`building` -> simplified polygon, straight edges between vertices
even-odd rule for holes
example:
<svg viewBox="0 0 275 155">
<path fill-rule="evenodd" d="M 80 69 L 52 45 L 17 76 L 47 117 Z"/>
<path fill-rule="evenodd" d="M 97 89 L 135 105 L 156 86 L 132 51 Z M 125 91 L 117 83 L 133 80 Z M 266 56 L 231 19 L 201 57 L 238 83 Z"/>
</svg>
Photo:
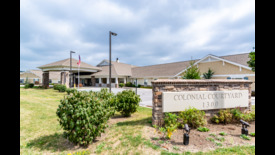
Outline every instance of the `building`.
<svg viewBox="0 0 275 155">
<path fill-rule="evenodd" d="M 128 64 L 122 63 L 117 60 L 111 62 L 112 68 L 111 73 L 113 78 L 109 80 L 109 60 L 102 60 L 97 66 L 93 66 L 86 63 L 82 62 L 79 68 L 80 75 L 79 78 L 80 83 L 85 86 L 108 87 L 110 81 L 112 87 L 118 87 L 118 84 L 121 83 L 131 82 L 135 84 L 137 79 L 137 84 L 146 86 L 150 86 L 152 81 L 158 79 L 176 79 L 181 78 L 182 74 L 190 65 L 191 60 L 171 63 L 162 64 L 146 66 L 135 66 Z M 215 79 L 234 79 L 253 80 L 252 90 L 255 90 L 255 74 L 248 65 L 246 61 L 249 61 L 248 53 L 243 53 L 245 54 L 240 54 L 224 56 L 216 56 L 210 54 L 200 59 L 194 60 L 196 65 L 199 69 L 202 74 L 208 71 L 209 68 L 213 70 L 215 73 L 213 77 Z M 66 59 L 38 67 L 45 73 L 47 79 L 47 74 L 52 71 L 59 71 L 61 75 L 60 74 L 62 84 L 66 84 L 68 87 L 70 82 L 73 84 L 78 84 L 78 67 L 76 63 L 79 62 L 75 59 L 72 59 L 72 76 L 71 81 L 69 81 L 70 59 Z"/>
<path fill-rule="evenodd" d="M 29 70 L 25 72 L 21 72 L 20 70 L 20 82 L 21 84 L 26 82 L 27 79 L 29 83 L 39 84 L 42 83 L 42 72 L 43 74 L 42 70 Z M 60 72 L 51 72 L 49 76 L 49 83 L 60 83 Z"/>
</svg>

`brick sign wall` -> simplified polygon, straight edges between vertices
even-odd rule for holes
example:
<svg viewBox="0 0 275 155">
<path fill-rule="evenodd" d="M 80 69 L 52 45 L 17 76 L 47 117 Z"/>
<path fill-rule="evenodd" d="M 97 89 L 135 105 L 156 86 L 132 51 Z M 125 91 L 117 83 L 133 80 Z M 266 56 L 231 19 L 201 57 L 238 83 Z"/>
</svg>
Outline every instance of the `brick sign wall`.
<svg viewBox="0 0 275 155">
<path fill-rule="evenodd" d="M 208 116 L 212 115 L 217 112 L 221 109 L 228 109 L 238 107 L 242 107 L 242 110 L 251 110 L 251 87 L 252 81 L 246 80 L 223 80 L 218 79 L 204 80 L 194 80 L 172 79 L 162 79 L 153 81 L 152 82 L 153 102 L 152 117 L 152 124 L 160 126 L 164 125 L 164 112 L 179 112 L 191 106 L 201 110 L 205 111 Z"/>
</svg>

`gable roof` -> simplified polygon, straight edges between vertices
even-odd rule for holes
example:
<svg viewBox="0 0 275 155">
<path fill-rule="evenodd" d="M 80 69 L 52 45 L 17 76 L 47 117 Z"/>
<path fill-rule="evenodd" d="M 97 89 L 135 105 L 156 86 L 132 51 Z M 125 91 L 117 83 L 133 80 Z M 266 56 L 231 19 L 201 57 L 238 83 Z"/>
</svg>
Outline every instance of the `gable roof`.
<svg viewBox="0 0 275 155">
<path fill-rule="evenodd" d="M 70 67 L 70 58 L 69 58 L 67 59 L 66 59 L 58 61 L 44 65 L 38 67 L 36 68 L 44 69 L 42 68 L 57 67 Z M 100 68 L 93 66 L 82 61 L 81 62 L 80 68 L 84 68 L 91 69 L 101 70 Z M 77 63 L 79 61 L 73 58 L 72 59 L 72 67 L 76 68 L 78 67 Z"/>
<path fill-rule="evenodd" d="M 127 64 L 123 63 L 114 61 L 111 61 L 112 66 L 111 69 L 112 75 L 121 76 L 132 76 L 132 72 L 131 68 L 136 66 L 134 66 L 129 64 Z M 109 60 L 106 60 L 106 59 L 102 61 L 96 66 L 98 67 L 102 70 L 101 71 L 93 74 L 94 75 L 109 75 L 109 66 L 110 65 L 106 66 L 107 65 L 101 66 L 101 64 L 107 63 L 109 64 Z"/>
<path fill-rule="evenodd" d="M 132 68 L 132 76 L 137 78 L 142 77 L 173 77 L 178 73 L 186 68 L 190 65 L 191 60 L 187 61 L 185 61 L 170 63 L 162 64 L 147 66 L 138 67 Z M 199 60 L 192 60 L 196 62 Z"/>
</svg>

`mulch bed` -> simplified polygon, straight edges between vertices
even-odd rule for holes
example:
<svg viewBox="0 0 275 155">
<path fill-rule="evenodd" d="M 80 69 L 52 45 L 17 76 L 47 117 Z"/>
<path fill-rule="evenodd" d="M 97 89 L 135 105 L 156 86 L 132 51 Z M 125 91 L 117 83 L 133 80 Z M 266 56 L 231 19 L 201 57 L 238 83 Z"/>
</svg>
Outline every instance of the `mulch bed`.
<svg viewBox="0 0 275 155">
<path fill-rule="evenodd" d="M 201 132 L 196 129 L 191 129 L 189 136 L 189 145 L 183 145 L 183 129 L 179 129 L 174 132 L 173 133 L 170 140 L 165 139 L 161 139 L 162 135 L 159 131 L 155 132 L 156 130 L 152 127 L 146 127 L 145 130 L 146 136 L 150 137 L 151 140 L 154 144 L 166 149 L 167 151 L 171 151 L 175 152 L 180 151 L 180 152 L 185 151 L 196 152 L 200 151 L 205 152 L 205 151 L 214 150 L 218 148 L 225 147 L 230 147 L 238 145 L 255 145 L 255 137 L 248 136 L 252 139 L 250 140 L 245 140 L 241 138 L 240 139 L 242 125 L 240 124 L 229 124 L 225 125 L 221 124 L 215 124 L 209 123 L 205 127 L 209 128 L 211 130 L 207 132 Z M 250 127 L 248 127 L 249 135 L 251 132 L 255 132 L 255 121 L 250 123 Z M 217 137 L 224 137 L 225 140 L 222 142 L 209 135 L 209 134 L 214 133 Z M 208 136 L 216 140 L 215 141 L 219 142 L 223 145 L 221 146 L 217 146 L 214 142 L 207 140 Z M 219 135 L 220 132 L 224 132 L 228 134 L 224 136 Z"/>
</svg>

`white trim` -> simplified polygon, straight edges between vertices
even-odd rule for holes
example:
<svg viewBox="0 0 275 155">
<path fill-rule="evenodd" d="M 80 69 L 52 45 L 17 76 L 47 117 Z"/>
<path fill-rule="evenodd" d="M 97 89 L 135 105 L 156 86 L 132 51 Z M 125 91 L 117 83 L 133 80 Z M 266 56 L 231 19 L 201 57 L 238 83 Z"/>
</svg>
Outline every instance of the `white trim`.
<svg viewBox="0 0 275 155">
<path fill-rule="evenodd" d="M 246 69 L 250 70 L 253 68 L 245 66 L 231 61 L 224 59 L 211 55 L 208 55 L 204 57 L 192 65 L 195 65 L 199 63 L 208 58 L 209 58 L 208 61 L 210 58 L 211 57 L 215 59 L 219 59 L 218 60 L 223 61 L 223 63 L 226 62 L 234 65 L 239 66 Z M 173 77 L 175 77 L 179 75 L 192 66 L 188 66 L 188 67 L 180 72 Z"/>
<path fill-rule="evenodd" d="M 255 76 L 255 74 L 230 74 L 226 75 L 214 75 L 211 77 L 248 77 Z M 202 75 L 202 77 L 203 77 L 203 76 Z"/>
<path fill-rule="evenodd" d="M 63 67 L 59 67 L 57 68 L 50 68 L 42 69 L 42 71 L 70 71 L 70 68 Z M 81 68 L 80 69 L 79 68 L 80 72 L 86 71 L 87 72 L 96 72 L 99 70 L 87 69 L 83 68 L 85 69 Z M 78 71 L 78 69 L 78 68 L 72 68 L 72 71 Z"/>
</svg>

